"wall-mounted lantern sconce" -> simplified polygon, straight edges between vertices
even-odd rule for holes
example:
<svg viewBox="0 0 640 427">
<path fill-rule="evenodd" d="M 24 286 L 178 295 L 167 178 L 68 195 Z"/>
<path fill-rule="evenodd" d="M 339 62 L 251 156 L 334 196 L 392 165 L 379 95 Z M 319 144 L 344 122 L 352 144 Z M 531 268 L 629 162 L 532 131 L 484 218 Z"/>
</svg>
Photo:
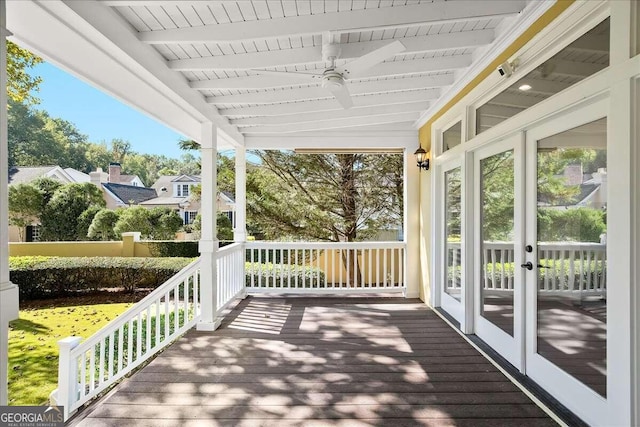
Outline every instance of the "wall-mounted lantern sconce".
<svg viewBox="0 0 640 427">
<path fill-rule="evenodd" d="M 415 152 L 417 162 L 417 166 L 421 169 L 429 170 L 430 164 L 430 152 L 425 151 L 422 147 L 419 147 Z"/>
</svg>

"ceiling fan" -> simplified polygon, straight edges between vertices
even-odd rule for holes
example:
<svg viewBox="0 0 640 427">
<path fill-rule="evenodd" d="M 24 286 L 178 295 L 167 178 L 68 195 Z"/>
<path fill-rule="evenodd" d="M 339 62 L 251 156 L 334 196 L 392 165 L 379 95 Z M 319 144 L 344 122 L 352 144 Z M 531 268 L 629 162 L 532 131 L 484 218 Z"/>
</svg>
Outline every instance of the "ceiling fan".
<svg viewBox="0 0 640 427">
<path fill-rule="evenodd" d="M 343 108 L 347 109 L 353 107 L 353 102 L 345 82 L 350 78 L 357 77 L 368 69 L 405 50 L 405 46 L 399 41 L 394 41 L 340 66 L 336 66 L 336 61 L 339 57 L 341 51 L 339 43 L 323 43 L 322 50 L 323 61 L 330 61 L 330 66 L 324 70 L 321 74 L 314 74 L 299 72 L 276 71 L 262 70 L 251 70 L 261 74 L 285 75 L 306 80 L 321 80 L 321 86 L 331 92 Z"/>
</svg>

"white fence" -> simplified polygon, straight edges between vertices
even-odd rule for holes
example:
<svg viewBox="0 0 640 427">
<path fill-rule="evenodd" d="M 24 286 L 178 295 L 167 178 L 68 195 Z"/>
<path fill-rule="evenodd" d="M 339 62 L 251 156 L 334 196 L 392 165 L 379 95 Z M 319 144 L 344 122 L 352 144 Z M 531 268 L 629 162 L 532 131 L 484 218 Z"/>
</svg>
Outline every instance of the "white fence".
<svg viewBox="0 0 640 427">
<path fill-rule="evenodd" d="M 199 284 L 200 273 L 198 259 L 183 269 L 168 281 L 85 341 L 80 344 L 81 337 L 68 337 L 59 342 L 60 349 L 58 387 L 52 394 L 51 399 L 58 405 L 63 405 L 65 410 L 65 420 L 82 405 L 106 389 L 169 344 L 176 338 L 194 326 L 199 316 Z"/>
<path fill-rule="evenodd" d="M 538 262 L 541 266 L 538 270 L 538 289 L 540 293 L 557 294 L 577 293 L 581 295 L 604 295 L 606 291 L 606 244 L 579 242 L 562 242 L 558 243 L 538 243 Z M 522 267 L 514 265 L 514 247 L 512 242 L 484 242 L 483 263 L 483 289 L 489 291 L 512 291 L 514 286 L 514 269 Z M 447 258 L 448 270 L 447 287 L 452 293 L 461 289 L 460 275 L 461 249 L 459 242 L 447 242 Z"/>
<path fill-rule="evenodd" d="M 405 244 L 401 242 L 316 243 L 305 242 L 295 243 L 267 242 L 247 242 L 246 247 L 246 288 L 248 292 L 338 293 L 351 292 L 372 292 L 405 291 Z"/>
</svg>

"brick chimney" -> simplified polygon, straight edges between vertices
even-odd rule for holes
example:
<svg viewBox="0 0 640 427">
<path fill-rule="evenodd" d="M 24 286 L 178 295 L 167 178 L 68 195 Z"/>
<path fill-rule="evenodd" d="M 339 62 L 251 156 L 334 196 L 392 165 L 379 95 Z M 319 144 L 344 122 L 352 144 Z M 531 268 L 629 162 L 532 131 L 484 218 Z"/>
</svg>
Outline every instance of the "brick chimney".
<svg viewBox="0 0 640 427">
<path fill-rule="evenodd" d="M 121 166 L 120 163 L 115 162 L 111 162 L 109 165 L 109 182 L 112 183 L 120 183 L 121 170 Z"/>
<path fill-rule="evenodd" d="M 103 172 L 102 168 L 97 168 L 97 170 L 93 172 L 90 172 L 90 182 L 100 188 L 101 188 L 101 183 L 109 182 L 108 181 L 108 177 L 107 173 Z"/>
</svg>

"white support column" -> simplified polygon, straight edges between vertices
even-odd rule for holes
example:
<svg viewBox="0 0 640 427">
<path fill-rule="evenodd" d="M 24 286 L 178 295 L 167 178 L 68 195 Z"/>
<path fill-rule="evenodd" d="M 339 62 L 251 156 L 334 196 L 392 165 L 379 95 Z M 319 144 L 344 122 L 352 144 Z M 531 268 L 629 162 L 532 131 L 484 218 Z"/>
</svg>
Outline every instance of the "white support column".
<svg viewBox="0 0 640 427">
<path fill-rule="evenodd" d="M 244 146 L 235 148 L 235 211 L 234 240 L 236 242 L 245 242 L 247 237 L 246 224 L 246 149 Z"/>
<path fill-rule="evenodd" d="M 8 321 L 18 318 L 19 299 L 18 294 L 18 288 L 10 282 L 8 262 L 9 257 L 8 208 L 8 181 L 7 177 L 8 165 L 7 101 L 6 86 L 7 82 L 6 37 L 9 33 L 6 28 L 6 0 L 0 0 L 0 405 L 7 405 L 8 399 Z"/>
<path fill-rule="evenodd" d="M 217 129 L 212 123 L 204 123 L 202 127 L 201 152 L 201 183 L 202 187 L 201 196 L 201 238 L 199 244 L 201 263 L 201 317 L 197 326 L 198 330 L 212 331 L 218 328 L 220 324 L 217 309 L 217 268 L 216 264 L 218 245 L 216 225 L 217 202 Z"/>
<path fill-rule="evenodd" d="M 415 147 L 404 149 L 404 180 L 405 184 L 404 189 L 404 223 L 403 228 L 404 240 L 406 244 L 405 263 L 405 269 L 406 297 L 412 298 L 416 298 L 420 297 L 421 280 L 420 270 L 420 241 L 421 237 L 420 228 L 420 170 L 416 164 L 416 159 L 414 153 Z"/>
</svg>

